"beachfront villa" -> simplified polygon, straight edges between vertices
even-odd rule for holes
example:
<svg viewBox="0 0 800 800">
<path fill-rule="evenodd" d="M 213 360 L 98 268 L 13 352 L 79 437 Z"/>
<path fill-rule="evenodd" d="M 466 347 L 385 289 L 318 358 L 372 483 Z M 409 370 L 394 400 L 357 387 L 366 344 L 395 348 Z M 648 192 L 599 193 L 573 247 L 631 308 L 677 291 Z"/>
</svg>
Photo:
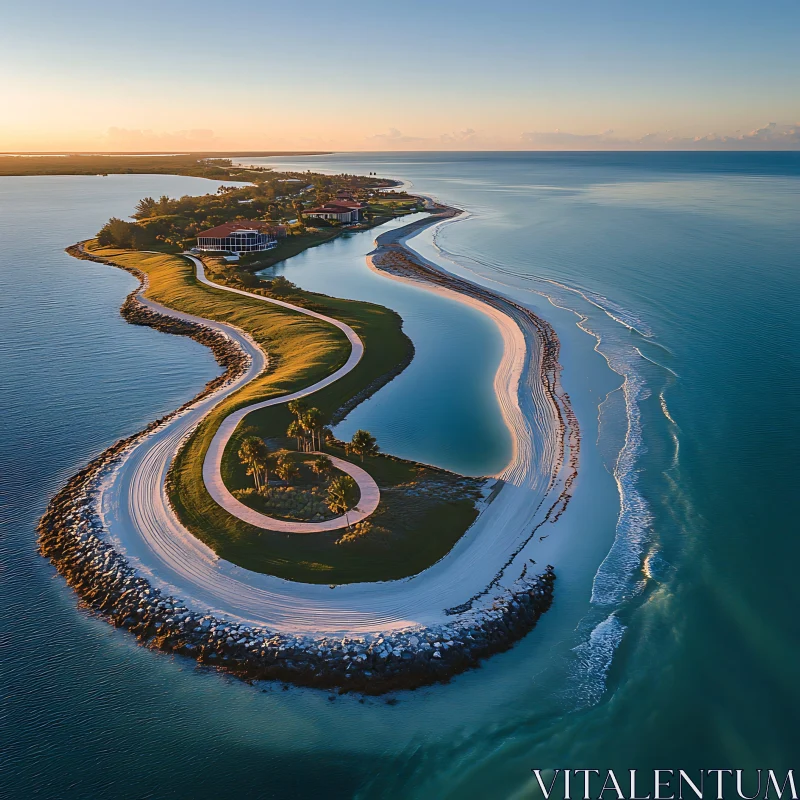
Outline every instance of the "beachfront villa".
<svg viewBox="0 0 800 800">
<path fill-rule="evenodd" d="M 205 231 L 201 232 L 197 235 L 197 249 L 206 252 L 227 252 L 239 254 L 251 252 L 257 252 L 269 250 L 277 246 L 278 239 L 286 236 L 286 227 L 279 225 L 271 225 L 262 221 L 237 220 L 232 222 L 228 222 Z"/>
<path fill-rule="evenodd" d="M 338 221 L 344 223 L 353 223 L 361 221 L 366 206 L 360 202 L 350 199 L 340 199 L 337 197 L 336 201 L 331 201 L 319 206 L 304 212 L 306 217 Z"/>
</svg>

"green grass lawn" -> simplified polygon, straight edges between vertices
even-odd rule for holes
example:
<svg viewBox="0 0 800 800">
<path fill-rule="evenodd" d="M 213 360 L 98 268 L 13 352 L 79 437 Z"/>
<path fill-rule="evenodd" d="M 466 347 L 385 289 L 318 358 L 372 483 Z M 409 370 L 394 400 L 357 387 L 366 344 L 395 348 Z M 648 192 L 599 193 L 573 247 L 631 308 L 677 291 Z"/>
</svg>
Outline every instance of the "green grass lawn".
<svg viewBox="0 0 800 800">
<path fill-rule="evenodd" d="M 181 256 L 93 247 L 92 252 L 124 266 L 137 268 L 149 276 L 148 297 L 168 307 L 214 320 L 229 322 L 249 332 L 270 356 L 267 371 L 224 401 L 198 428 L 180 452 L 171 471 L 170 497 L 182 522 L 221 557 L 246 568 L 297 581 L 329 584 L 402 578 L 421 571 L 445 555 L 475 519 L 474 498 L 479 481 L 383 455 L 365 459 L 363 466 L 381 487 L 382 501 L 372 518 L 377 530 L 353 543 L 337 544 L 342 532 L 301 535 L 273 533 L 249 526 L 221 509 L 206 492 L 201 476 L 203 456 L 221 420 L 235 408 L 311 385 L 340 367 L 350 354 L 346 336 L 335 327 L 305 315 L 197 283 L 191 263 Z M 335 383 L 307 399 L 328 417 L 350 398 L 406 360 L 412 346 L 396 313 L 381 306 L 302 292 L 303 302 L 313 303 L 316 310 L 350 324 L 365 343 L 365 353 L 357 367 Z M 292 417 L 282 404 L 250 414 L 230 442 L 223 459 L 222 476 L 232 492 L 252 485 L 236 456 L 242 437 L 253 432 L 268 440 L 273 449 L 295 446 L 284 434 Z M 329 453 L 361 464 L 334 446 Z"/>
</svg>

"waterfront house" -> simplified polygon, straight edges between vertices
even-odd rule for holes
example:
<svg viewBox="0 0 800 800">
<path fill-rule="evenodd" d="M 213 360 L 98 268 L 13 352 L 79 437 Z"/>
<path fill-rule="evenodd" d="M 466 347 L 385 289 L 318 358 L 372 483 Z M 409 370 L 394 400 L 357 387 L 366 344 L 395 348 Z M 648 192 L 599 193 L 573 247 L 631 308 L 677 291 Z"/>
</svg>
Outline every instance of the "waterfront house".
<svg viewBox="0 0 800 800">
<path fill-rule="evenodd" d="M 338 200 L 332 201 L 304 212 L 306 217 L 316 218 L 330 220 L 335 220 L 344 223 L 352 223 L 359 222 L 362 218 L 363 212 L 365 208 L 364 204 L 351 200 Z"/>
<path fill-rule="evenodd" d="M 286 227 L 271 225 L 262 221 L 237 220 L 232 222 L 228 222 L 205 231 L 200 232 L 197 236 L 197 249 L 206 252 L 227 252 L 240 254 L 244 253 L 265 251 L 276 247 L 278 239 L 286 236 Z"/>
</svg>

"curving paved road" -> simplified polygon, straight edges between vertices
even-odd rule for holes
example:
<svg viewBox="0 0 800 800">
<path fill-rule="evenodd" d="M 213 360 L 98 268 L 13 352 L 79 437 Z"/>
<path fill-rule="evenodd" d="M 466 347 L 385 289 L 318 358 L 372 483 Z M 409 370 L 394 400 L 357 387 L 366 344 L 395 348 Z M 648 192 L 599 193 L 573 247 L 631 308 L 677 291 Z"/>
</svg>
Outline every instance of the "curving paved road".
<svg viewBox="0 0 800 800">
<path fill-rule="evenodd" d="M 194 256 L 183 254 L 195 264 L 197 280 L 212 287 L 289 309 L 328 323 L 344 332 L 351 346 L 351 352 L 345 364 L 327 377 L 304 389 L 247 406 L 234 412 L 224 419 L 211 441 L 203 463 L 203 481 L 213 500 L 232 515 L 256 527 L 276 532 L 306 534 L 336 530 L 363 520 L 376 510 L 380 501 L 379 489 L 373 478 L 363 469 L 342 459 L 330 457 L 334 467 L 350 475 L 358 484 L 360 495 L 359 505 L 347 515 L 321 522 L 296 522 L 277 519 L 260 513 L 237 500 L 225 485 L 221 475 L 221 464 L 226 445 L 243 419 L 254 411 L 305 397 L 326 387 L 348 373 L 359 363 L 364 351 L 364 345 L 354 330 L 341 321 L 289 303 L 215 283 L 206 276 L 202 262 Z M 266 365 L 266 360 L 262 352 L 258 374 Z M 200 324 L 209 325 L 208 320 L 195 318 Z"/>
<path fill-rule="evenodd" d="M 264 355 L 251 339 L 228 324 L 202 321 L 235 340 L 250 357 L 252 364 L 245 374 L 216 394 L 203 399 L 138 442 L 103 480 L 96 505 L 113 545 L 153 584 L 193 607 L 226 618 L 293 633 L 349 633 L 387 631 L 415 624 L 434 625 L 451 618 L 444 611 L 483 591 L 512 556 L 518 559 L 497 588 L 513 582 L 531 553 L 542 559 L 541 544 L 529 539 L 532 527 L 543 519 L 550 500 L 558 496 L 563 470 L 558 481 L 550 480 L 561 453 L 557 436 L 558 412 L 541 384 L 541 336 L 529 318 L 510 307 L 502 311 L 476 299 L 439 286 L 432 290 L 481 309 L 495 321 L 504 339 L 504 354 L 495 379 L 495 390 L 515 445 L 512 460 L 500 475 L 505 485 L 447 556 L 420 574 L 404 580 L 336 586 L 301 584 L 246 570 L 222 559 L 181 525 L 169 504 L 164 486 L 167 470 L 181 443 L 217 402 L 257 375 L 264 366 Z M 159 311 L 181 318 L 186 316 L 142 300 Z M 480 602 L 492 603 L 491 593 Z"/>
</svg>

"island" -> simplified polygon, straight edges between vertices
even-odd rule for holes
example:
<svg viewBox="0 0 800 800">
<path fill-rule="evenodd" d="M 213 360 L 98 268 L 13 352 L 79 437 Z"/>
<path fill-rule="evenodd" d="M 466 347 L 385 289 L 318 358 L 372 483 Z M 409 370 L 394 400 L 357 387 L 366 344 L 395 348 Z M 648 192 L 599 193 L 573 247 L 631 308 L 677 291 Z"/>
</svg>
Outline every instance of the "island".
<svg viewBox="0 0 800 800">
<path fill-rule="evenodd" d="M 268 186 L 302 182 L 273 172 L 249 187 L 227 187 L 201 198 L 143 198 L 132 222 L 111 219 L 95 238 L 70 247 L 71 254 L 126 269 L 141 281 L 121 309 L 127 321 L 194 338 L 211 348 L 224 371 L 188 404 L 101 454 L 56 494 L 40 524 L 40 546 L 89 607 L 152 648 L 193 656 L 200 662 L 248 679 L 279 679 L 305 685 L 378 693 L 445 680 L 525 636 L 552 601 L 555 574 L 524 559 L 525 547 L 543 526 L 556 521 L 568 505 L 577 475 L 581 434 L 568 397 L 559 384 L 558 339 L 548 323 L 520 304 L 427 262 L 405 244 L 424 227 L 456 218 L 461 212 L 390 188 L 393 183 L 350 176 L 303 176 L 302 185 L 276 196 Z M 397 314 L 384 307 L 305 292 L 283 277 L 265 281 L 254 274 L 265 265 L 305 248 L 346 230 L 359 230 L 419 209 L 427 215 L 379 236 L 368 265 L 393 280 L 411 281 L 479 308 L 497 323 L 506 347 L 494 385 L 515 446 L 511 461 L 501 474 L 481 481 L 383 454 L 370 432 L 358 431 L 351 442 L 338 442 L 329 427 L 403 371 L 414 353 Z M 239 252 L 203 250 L 203 243 L 225 237 L 201 235 L 224 225 L 249 237 Z M 357 218 L 329 219 L 348 205 L 359 206 Z"/>
</svg>

